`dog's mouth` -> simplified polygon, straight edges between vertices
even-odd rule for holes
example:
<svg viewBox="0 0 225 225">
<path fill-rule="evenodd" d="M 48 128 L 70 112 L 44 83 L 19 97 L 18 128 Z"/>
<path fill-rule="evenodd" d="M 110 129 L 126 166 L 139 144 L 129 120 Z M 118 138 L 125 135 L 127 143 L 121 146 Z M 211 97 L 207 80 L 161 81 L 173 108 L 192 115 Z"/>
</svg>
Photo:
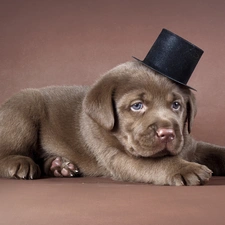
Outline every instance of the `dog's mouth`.
<svg viewBox="0 0 225 225">
<path fill-rule="evenodd" d="M 136 152 L 134 148 L 130 148 L 129 150 L 129 154 L 130 152 L 133 156 L 137 157 L 150 158 L 158 158 L 168 156 L 173 156 L 177 154 L 175 153 L 174 152 L 169 150 L 166 148 L 165 148 L 160 151 L 158 151 L 155 153 L 145 151 L 143 152 L 137 151 Z"/>
<path fill-rule="evenodd" d="M 133 147 L 135 146 L 130 147 L 128 151 L 129 151 L 130 154 L 136 157 L 153 158 L 158 158 L 168 156 L 174 156 L 178 154 L 179 152 L 179 148 L 174 147 L 177 145 L 170 143 L 165 143 L 164 145 L 158 146 L 149 146 L 143 147 L 141 148 L 140 144 L 137 148 L 137 146 Z"/>
<path fill-rule="evenodd" d="M 139 139 L 131 143 L 131 154 L 133 154 L 142 157 L 148 157 L 155 158 L 167 156 L 173 156 L 177 155 L 181 151 L 183 144 L 183 136 L 176 132 L 176 136 L 174 131 L 174 134 L 173 139 L 163 140 L 165 139 L 161 140 L 156 136 L 155 136 L 149 140 L 148 138 Z"/>
<path fill-rule="evenodd" d="M 166 148 L 165 147 L 162 151 L 158 151 L 158 152 L 150 156 L 153 158 L 156 158 L 168 156 L 172 156 L 177 155 L 172 151 L 171 151 Z"/>
<path fill-rule="evenodd" d="M 156 135 L 138 135 L 134 138 L 133 135 L 125 135 L 120 138 L 120 140 L 124 147 L 125 152 L 129 155 L 134 157 L 153 158 L 157 158 L 167 156 L 173 156 L 177 155 L 181 151 L 183 144 L 183 140 L 182 136 L 177 133 L 175 134 L 173 139 L 171 139 L 160 141 L 159 140 Z"/>
</svg>

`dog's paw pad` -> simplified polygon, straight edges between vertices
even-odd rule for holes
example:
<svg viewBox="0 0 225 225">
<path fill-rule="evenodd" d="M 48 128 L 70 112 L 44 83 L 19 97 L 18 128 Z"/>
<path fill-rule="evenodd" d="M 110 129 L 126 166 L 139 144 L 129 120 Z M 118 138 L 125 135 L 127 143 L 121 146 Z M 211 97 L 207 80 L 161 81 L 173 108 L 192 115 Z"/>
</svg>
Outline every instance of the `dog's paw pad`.
<svg viewBox="0 0 225 225">
<path fill-rule="evenodd" d="M 80 172 L 78 167 L 66 159 L 61 157 L 58 157 L 54 159 L 51 164 L 50 169 L 55 177 L 75 177 L 80 176 Z"/>
</svg>

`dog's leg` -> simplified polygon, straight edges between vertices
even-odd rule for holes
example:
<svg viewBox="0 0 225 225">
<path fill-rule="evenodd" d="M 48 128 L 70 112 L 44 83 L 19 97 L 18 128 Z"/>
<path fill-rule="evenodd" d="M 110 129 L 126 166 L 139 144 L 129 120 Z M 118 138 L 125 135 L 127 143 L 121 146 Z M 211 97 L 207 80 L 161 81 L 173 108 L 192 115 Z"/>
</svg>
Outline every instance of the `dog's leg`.
<svg viewBox="0 0 225 225">
<path fill-rule="evenodd" d="M 127 155 L 116 150 L 112 156 L 113 157 L 106 158 L 102 164 L 106 163 L 107 168 L 110 172 L 113 179 L 118 180 L 138 182 L 152 183 L 158 185 L 173 185 L 177 186 L 186 185 L 201 185 L 206 183 L 210 178 L 213 172 L 206 167 L 206 166 L 184 160 L 177 156 L 173 156 L 157 158 L 152 159 L 148 158 L 135 158 L 127 156 Z M 122 170 L 120 169 L 122 164 Z"/>
<path fill-rule="evenodd" d="M 32 160 L 36 157 L 33 156 L 37 153 L 38 147 L 39 123 L 41 113 L 44 112 L 44 108 L 42 98 L 39 92 L 34 90 L 27 90 L 19 93 L 10 99 L 4 104 L 2 106 L 0 110 L 0 177 L 12 178 L 25 179 L 34 179 L 40 177 L 40 171 L 39 166 Z"/>
<path fill-rule="evenodd" d="M 221 147 L 216 145 L 209 144 L 204 142 L 197 142 L 196 148 L 195 155 L 194 154 L 195 159 L 194 161 L 199 163 L 205 165 L 213 171 L 213 175 L 222 176 L 224 176 L 225 174 L 225 147 Z"/>
<path fill-rule="evenodd" d="M 44 163 L 44 171 L 46 175 L 58 177 L 77 177 L 81 176 L 81 174 L 79 168 L 74 164 L 67 159 L 63 157 L 49 157 Z"/>
</svg>

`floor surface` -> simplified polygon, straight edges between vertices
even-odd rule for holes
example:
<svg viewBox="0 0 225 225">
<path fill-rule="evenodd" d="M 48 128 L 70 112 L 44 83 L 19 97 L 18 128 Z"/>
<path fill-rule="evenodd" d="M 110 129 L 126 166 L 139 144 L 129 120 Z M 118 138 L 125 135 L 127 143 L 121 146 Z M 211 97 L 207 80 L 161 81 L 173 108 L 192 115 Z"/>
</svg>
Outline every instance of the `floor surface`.
<svg viewBox="0 0 225 225">
<path fill-rule="evenodd" d="M 45 225 L 49 224 L 56 225 L 60 224 L 99 225 L 133 225 L 147 225 L 152 224 L 156 225 L 173 224 L 186 225 L 203 224 L 215 225 L 224 224 L 225 218 L 224 208 L 225 208 L 225 177 L 213 177 L 206 186 L 186 187 L 154 186 L 153 185 L 116 182 L 109 179 L 101 178 L 54 178 L 29 181 L 0 179 L 0 224 L 3 225 Z"/>
</svg>

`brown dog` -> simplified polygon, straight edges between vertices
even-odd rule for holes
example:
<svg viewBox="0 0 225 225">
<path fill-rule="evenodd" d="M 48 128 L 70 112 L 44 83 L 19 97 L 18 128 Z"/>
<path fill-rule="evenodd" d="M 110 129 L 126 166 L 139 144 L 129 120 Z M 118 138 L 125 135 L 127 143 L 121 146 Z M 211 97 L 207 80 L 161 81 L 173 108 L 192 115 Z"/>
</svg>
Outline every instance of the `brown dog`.
<svg viewBox="0 0 225 225">
<path fill-rule="evenodd" d="M 225 175 L 225 148 L 195 141 L 190 135 L 191 127 L 196 111 L 195 98 L 191 91 L 185 87 L 179 86 L 161 75 L 155 73 L 138 62 L 129 62 L 120 65 L 108 72 L 90 88 L 86 87 L 49 87 L 41 89 L 31 89 L 23 90 L 3 104 L 0 110 L 0 176 L 9 178 L 30 179 L 38 178 L 42 175 L 59 176 L 76 176 L 80 172 L 85 176 L 108 176 L 117 180 L 151 183 L 161 185 L 196 185 L 203 184 L 210 179 L 213 170 L 215 175 Z"/>
</svg>

